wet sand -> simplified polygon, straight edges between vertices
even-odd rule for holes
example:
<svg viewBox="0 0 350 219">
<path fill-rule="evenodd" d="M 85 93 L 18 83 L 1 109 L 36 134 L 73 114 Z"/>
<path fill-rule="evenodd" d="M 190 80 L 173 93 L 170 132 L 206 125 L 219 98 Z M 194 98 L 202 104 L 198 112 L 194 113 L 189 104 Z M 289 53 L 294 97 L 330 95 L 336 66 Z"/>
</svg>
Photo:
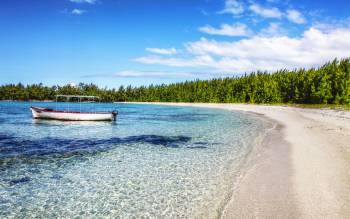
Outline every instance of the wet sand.
<svg viewBox="0 0 350 219">
<path fill-rule="evenodd" d="M 277 124 L 276 127 L 268 132 L 261 145 L 257 146 L 248 158 L 242 173 L 242 177 L 236 186 L 235 190 L 230 201 L 224 209 L 222 218 L 300 218 L 300 212 L 296 203 L 296 198 L 292 188 L 292 177 L 293 173 L 290 156 L 290 145 L 283 138 L 281 134 L 284 126 Z"/>
<path fill-rule="evenodd" d="M 255 148 L 247 161 L 241 177 L 232 195 L 231 199 L 227 204 L 222 213 L 222 218 L 350 218 L 350 110 L 308 109 L 291 107 L 238 104 L 165 103 L 151 103 L 159 104 L 216 108 L 241 111 L 255 113 L 274 121 L 276 125 L 274 129 L 270 130 L 263 143 Z"/>
</svg>

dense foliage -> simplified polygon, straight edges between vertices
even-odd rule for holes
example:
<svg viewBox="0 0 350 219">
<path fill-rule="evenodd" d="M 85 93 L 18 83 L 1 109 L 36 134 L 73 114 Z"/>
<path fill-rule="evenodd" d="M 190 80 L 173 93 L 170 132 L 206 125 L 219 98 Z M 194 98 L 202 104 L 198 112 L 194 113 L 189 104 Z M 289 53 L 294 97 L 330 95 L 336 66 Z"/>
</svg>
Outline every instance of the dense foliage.
<svg viewBox="0 0 350 219">
<path fill-rule="evenodd" d="M 0 99 L 5 100 L 54 100 L 56 94 L 94 95 L 101 97 L 103 101 L 149 101 L 172 102 L 206 102 L 229 103 L 301 103 L 324 104 L 350 104 L 350 59 L 344 59 L 339 61 L 335 60 L 317 69 L 281 70 L 274 73 L 258 72 L 238 77 L 231 77 L 217 79 L 189 81 L 167 85 L 155 85 L 135 87 L 128 86 L 126 87 L 121 86 L 118 90 L 114 89 L 101 89 L 93 84 L 84 84 L 82 83 L 75 87 L 69 86 L 56 86 L 48 87 L 41 84 L 29 85 L 25 86 L 21 84 L 12 84 L 0 86 Z"/>
</svg>

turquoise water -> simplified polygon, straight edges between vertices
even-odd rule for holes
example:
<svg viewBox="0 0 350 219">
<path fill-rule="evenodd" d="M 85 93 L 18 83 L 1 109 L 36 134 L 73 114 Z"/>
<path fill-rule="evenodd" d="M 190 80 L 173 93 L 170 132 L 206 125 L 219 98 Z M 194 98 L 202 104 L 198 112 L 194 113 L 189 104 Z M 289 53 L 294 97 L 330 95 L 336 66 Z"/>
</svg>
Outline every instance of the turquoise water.
<svg viewBox="0 0 350 219">
<path fill-rule="evenodd" d="M 116 109 L 120 112 L 116 122 L 66 122 L 33 120 L 28 106 L 48 107 L 62 109 L 68 106 L 63 103 L 50 103 L 0 102 L 0 218 L 74 218 L 94 218 L 98 217 L 121 218 L 217 218 L 229 198 L 236 180 L 240 173 L 240 168 L 259 136 L 263 135 L 267 125 L 262 121 L 245 114 L 215 109 L 131 104 L 98 104 L 94 107 L 90 104 L 70 104 L 70 109 L 109 111 Z"/>
</svg>

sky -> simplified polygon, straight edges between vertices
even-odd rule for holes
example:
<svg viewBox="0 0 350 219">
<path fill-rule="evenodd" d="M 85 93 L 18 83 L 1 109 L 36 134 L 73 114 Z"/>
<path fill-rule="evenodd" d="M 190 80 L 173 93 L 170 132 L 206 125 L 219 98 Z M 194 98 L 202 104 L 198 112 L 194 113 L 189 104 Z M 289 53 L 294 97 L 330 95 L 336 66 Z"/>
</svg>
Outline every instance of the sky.
<svg viewBox="0 0 350 219">
<path fill-rule="evenodd" d="M 350 0 L 284 0 L 107 0 L 0 0 L 0 84 L 19 83 L 27 84 L 40 83 L 47 85 L 64 85 L 70 83 L 94 83 L 102 87 L 114 88 L 123 85 L 139 86 L 143 85 L 181 82 L 186 80 L 203 79 L 240 75 L 258 70 L 271 72 L 281 69 L 289 69 L 318 67 L 328 61 L 338 58 L 350 57 Z"/>
</svg>

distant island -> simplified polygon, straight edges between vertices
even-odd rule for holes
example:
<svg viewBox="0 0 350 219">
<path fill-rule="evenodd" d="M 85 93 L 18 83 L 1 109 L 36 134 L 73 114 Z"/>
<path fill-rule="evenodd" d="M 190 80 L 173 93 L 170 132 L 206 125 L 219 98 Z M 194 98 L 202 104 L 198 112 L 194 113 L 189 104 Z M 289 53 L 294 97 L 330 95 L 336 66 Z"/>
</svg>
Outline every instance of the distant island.
<svg viewBox="0 0 350 219">
<path fill-rule="evenodd" d="M 121 86 L 117 89 L 113 89 L 99 88 L 97 85 L 80 83 L 78 86 L 67 85 L 63 86 L 46 86 L 41 83 L 40 84 L 24 85 L 20 83 L 16 84 L 8 84 L 0 86 L 0 100 L 10 100 L 27 101 L 31 100 L 46 101 L 55 99 L 55 95 L 60 94 L 90 95 L 99 96 L 103 102 L 129 101 L 140 102 L 191 102 L 214 103 L 254 103 L 275 104 L 284 103 L 307 104 L 329 104 L 350 105 L 350 58 L 340 60 L 336 59 L 318 68 L 289 70 L 280 70 L 274 73 L 262 72 L 255 72 L 238 77 L 230 77 L 207 80 L 202 80 L 188 81 L 179 83 L 133 87 L 129 86 L 125 87 Z"/>
</svg>

